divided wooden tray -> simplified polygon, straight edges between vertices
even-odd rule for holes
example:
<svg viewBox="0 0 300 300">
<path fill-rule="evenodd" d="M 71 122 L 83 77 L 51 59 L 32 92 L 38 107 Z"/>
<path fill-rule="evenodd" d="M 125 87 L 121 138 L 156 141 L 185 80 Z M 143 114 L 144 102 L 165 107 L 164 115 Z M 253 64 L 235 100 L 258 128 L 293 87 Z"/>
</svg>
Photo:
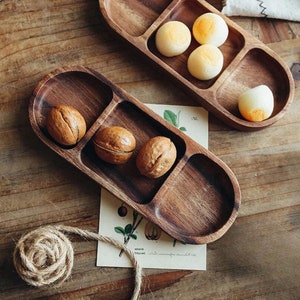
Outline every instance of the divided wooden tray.
<svg viewBox="0 0 300 300">
<path fill-rule="evenodd" d="M 64 67 L 54 71 L 45 77 L 36 87 L 30 100 L 29 109 L 29 116 L 32 127 L 37 136 L 50 148 L 89 176 L 106 189 L 160 227 L 166 232 L 178 240 L 189 243 L 210 243 L 221 237 L 233 223 L 238 213 L 241 199 L 239 185 L 235 176 L 228 166 L 213 154 L 195 142 L 144 105 L 95 71 L 86 67 L 79 66 L 75 67 Z M 162 177 L 157 179 L 150 179 L 140 175 L 135 164 L 137 152 L 141 145 L 150 138 L 158 135 L 168 136 L 174 143 L 177 150 L 176 162 L 170 171 Z M 112 125 L 123 126 L 133 133 L 137 142 L 137 148 L 130 160 L 123 165 L 113 165 L 106 163 L 98 158 L 94 151 L 92 139 L 97 130 Z M 60 104 L 72 105 L 81 112 L 87 123 L 87 131 L 84 137 L 74 147 L 64 147 L 59 145 L 49 136 L 45 125 L 47 116 L 51 108 Z"/>
<path fill-rule="evenodd" d="M 205 1 L 201 0 L 155 0 L 151 1 L 141 0 L 99 0 L 100 9 L 106 21 L 112 29 L 150 59 L 148 62 L 158 66 L 174 79 L 196 98 L 202 106 L 228 125 L 238 130 L 251 131 L 265 128 L 280 119 L 284 114 L 293 98 L 294 92 L 294 82 L 289 69 L 278 55 L 264 44 L 256 39 Z M 190 28 L 197 17 L 206 12 L 211 12 L 221 15 L 229 27 L 229 35 L 227 40 L 220 48 L 224 56 L 224 66 L 222 71 L 216 78 L 206 81 L 197 80 L 190 75 L 186 66 L 188 56 L 198 45 L 194 39 L 187 51 L 182 55 L 171 58 L 162 57 L 155 48 L 155 35 L 158 28 L 164 23 L 171 20 L 182 21 Z M 272 91 L 275 99 L 274 111 L 270 118 L 261 122 L 252 122 L 244 120 L 238 111 L 237 102 L 238 96 L 246 90 L 261 84 L 266 84 Z"/>
</svg>

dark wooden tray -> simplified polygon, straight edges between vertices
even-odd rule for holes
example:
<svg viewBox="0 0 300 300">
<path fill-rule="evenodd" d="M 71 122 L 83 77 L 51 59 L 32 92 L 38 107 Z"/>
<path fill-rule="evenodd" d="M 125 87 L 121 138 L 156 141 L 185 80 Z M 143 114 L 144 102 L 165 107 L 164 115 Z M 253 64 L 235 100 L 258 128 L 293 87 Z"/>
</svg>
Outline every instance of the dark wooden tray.
<svg viewBox="0 0 300 300">
<path fill-rule="evenodd" d="M 50 148 L 89 176 L 106 189 L 160 227 L 166 232 L 178 240 L 189 243 L 209 243 L 219 238 L 227 231 L 234 221 L 239 209 L 241 198 L 239 185 L 235 176 L 228 166 L 209 151 L 194 141 L 137 100 L 93 70 L 85 67 L 78 66 L 60 68 L 46 76 L 36 87 L 31 98 L 29 108 L 29 116 L 32 127 L 37 136 Z M 177 150 L 177 159 L 172 169 L 163 177 L 156 179 L 149 179 L 140 175 L 135 165 L 135 160 L 138 150 L 145 141 L 152 137 L 159 135 L 168 136 L 174 143 Z M 97 130 L 112 125 L 123 126 L 133 133 L 137 142 L 137 148 L 129 162 L 123 165 L 113 165 L 106 163 L 98 158 L 94 151 L 92 139 Z M 87 124 L 87 131 L 84 137 L 73 147 L 66 148 L 59 145 L 50 137 L 46 129 L 46 118 L 50 109 L 60 104 L 72 105 L 83 115 Z"/>
<path fill-rule="evenodd" d="M 256 39 L 204 0 L 155 0 L 151 1 L 141 0 L 99 0 L 101 12 L 109 26 L 137 49 L 149 58 L 149 62 L 158 66 L 179 83 L 197 99 L 202 106 L 228 125 L 238 130 L 251 131 L 265 128 L 280 119 L 284 114 L 293 98 L 294 92 L 294 83 L 289 69 L 278 55 L 264 44 Z M 221 15 L 229 27 L 229 35 L 227 40 L 220 48 L 224 56 L 224 66 L 222 71 L 216 78 L 206 81 L 197 80 L 190 75 L 186 66 L 188 56 L 198 45 L 194 40 L 184 54 L 171 58 L 161 56 L 156 49 L 154 40 L 157 29 L 164 23 L 171 20 L 183 21 L 190 29 L 196 17 L 207 12 L 211 12 Z M 270 118 L 260 122 L 251 122 L 243 119 L 238 110 L 237 101 L 239 95 L 246 90 L 261 84 L 265 84 L 271 89 L 274 95 L 274 111 Z"/>
</svg>

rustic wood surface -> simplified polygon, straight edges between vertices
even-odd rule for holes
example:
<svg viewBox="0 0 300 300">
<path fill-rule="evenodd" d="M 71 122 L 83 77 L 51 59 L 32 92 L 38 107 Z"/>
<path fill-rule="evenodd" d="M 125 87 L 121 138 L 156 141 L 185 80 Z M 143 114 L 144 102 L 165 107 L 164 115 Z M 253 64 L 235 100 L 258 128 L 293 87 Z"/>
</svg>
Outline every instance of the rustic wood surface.
<svg viewBox="0 0 300 300">
<path fill-rule="evenodd" d="M 129 299 L 133 288 L 133 274 L 131 269 L 95 268 L 96 243 L 74 238 L 75 262 L 71 279 L 58 289 L 41 290 L 27 286 L 17 275 L 12 265 L 12 253 L 15 244 L 22 234 L 43 225 L 60 223 L 97 231 L 98 227 L 99 195 L 100 190 L 98 185 L 41 143 L 31 129 L 28 118 L 28 102 L 35 85 L 49 72 L 61 66 L 82 64 L 95 69 L 142 101 L 147 103 L 194 104 L 193 99 L 186 96 L 179 87 L 166 79 L 142 58 L 137 56 L 130 47 L 109 29 L 100 14 L 98 1 L 33 1 L 1 0 L 0 5 L 1 77 L 0 96 L 0 299 Z M 238 219 L 226 235 L 208 246 L 207 261 L 207 272 L 156 270 L 144 269 L 142 299 L 299 299 L 300 293 L 300 250 L 300 119 L 300 92 L 299 69 L 295 63 L 300 63 L 300 23 L 275 20 L 240 18 L 231 18 L 242 27 L 276 51 L 294 71 L 296 89 L 294 101 L 284 118 L 270 127 L 258 132 L 247 133 L 232 130 L 210 115 L 209 125 L 209 149 L 227 163 L 235 173 L 240 183 L 242 194 L 242 205 Z M 216 7 L 220 8 L 219 1 L 211 1 Z"/>
</svg>

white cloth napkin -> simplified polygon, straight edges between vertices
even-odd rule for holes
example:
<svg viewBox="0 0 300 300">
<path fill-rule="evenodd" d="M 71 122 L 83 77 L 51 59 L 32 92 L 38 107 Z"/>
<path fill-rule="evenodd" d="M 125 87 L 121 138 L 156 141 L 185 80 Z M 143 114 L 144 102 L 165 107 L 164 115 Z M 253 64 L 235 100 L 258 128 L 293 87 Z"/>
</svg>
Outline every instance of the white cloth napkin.
<svg viewBox="0 0 300 300">
<path fill-rule="evenodd" d="M 274 18 L 279 19 L 283 19 L 293 21 L 300 21 L 300 0 L 223 0 L 223 6 L 222 13 L 228 16 L 238 16 L 261 17 Z"/>
</svg>

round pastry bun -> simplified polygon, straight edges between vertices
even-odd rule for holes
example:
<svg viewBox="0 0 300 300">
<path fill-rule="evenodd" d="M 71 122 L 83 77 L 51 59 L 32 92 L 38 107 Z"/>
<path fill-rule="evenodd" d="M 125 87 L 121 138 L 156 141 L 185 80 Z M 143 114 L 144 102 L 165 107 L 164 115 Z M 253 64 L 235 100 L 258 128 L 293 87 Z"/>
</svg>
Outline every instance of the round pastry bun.
<svg viewBox="0 0 300 300">
<path fill-rule="evenodd" d="M 167 57 L 171 57 L 179 55 L 183 53 L 189 46 L 191 42 L 191 33 L 188 27 L 183 23 L 179 21 L 169 21 L 161 26 L 158 30 L 155 37 L 155 42 L 157 50 L 163 55 Z"/>
<path fill-rule="evenodd" d="M 240 95 L 238 99 L 238 107 L 241 114 L 246 120 L 256 122 L 262 121 L 270 117 L 273 111 L 274 107 L 274 99 L 273 94 L 269 87 L 265 85 L 260 85 L 253 88 L 249 89 Z"/>
<path fill-rule="evenodd" d="M 229 32 L 228 26 L 222 17 L 214 13 L 205 13 L 198 17 L 195 21 L 192 29 L 193 35 L 196 40 L 199 44 L 211 44 L 217 47 L 221 46 L 226 40 L 228 36 Z"/>
<path fill-rule="evenodd" d="M 209 80 L 217 76 L 221 72 L 223 65 L 224 58 L 222 53 L 216 46 L 207 44 L 206 45 L 202 45 L 196 48 L 190 55 L 188 59 L 187 66 L 188 70 L 192 76 L 198 79 L 203 80 Z"/>
</svg>

